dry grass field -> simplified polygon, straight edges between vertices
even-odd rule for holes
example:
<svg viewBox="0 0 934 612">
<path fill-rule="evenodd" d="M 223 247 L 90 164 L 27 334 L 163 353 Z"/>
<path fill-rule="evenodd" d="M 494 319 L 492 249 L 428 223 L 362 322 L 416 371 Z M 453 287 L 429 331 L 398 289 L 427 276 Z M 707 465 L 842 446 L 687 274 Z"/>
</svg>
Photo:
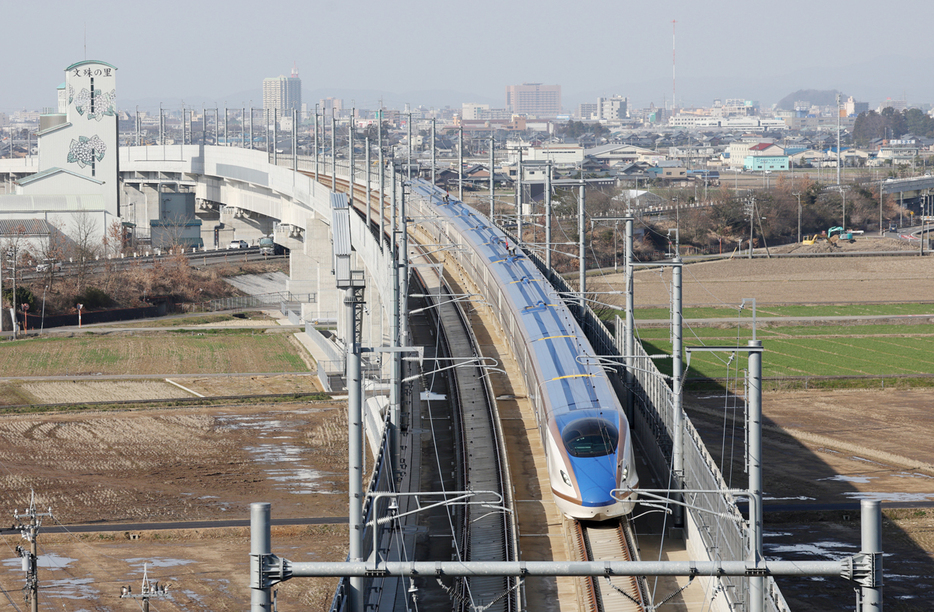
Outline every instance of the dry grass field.
<svg viewBox="0 0 934 612">
<path fill-rule="evenodd" d="M 706 306 L 737 306 L 745 298 L 756 298 L 758 305 L 797 304 L 893 303 L 923 301 L 934 302 L 934 284 L 931 279 L 934 268 L 934 259 L 907 256 L 897 257 L 748 259 L 738 258 L 685 265 L 683 269 L 683 307 Z M 634 273 L 634 298 L 636 307 L 665 306 L 669 305 L 670 269 L 643 269 Z M 622 288 L 623 277 L 620 273 L 588 277 L 588 288 L 593 291 L 604 291 Z M 624 305 L 624 296 L 610 296 L 617 305 Z"/>
<path fill-rule="evenodd" d="M 6 378 L 33 376 L 83 375 L 204 374 L 219 372 L 236 373 L 308 372 L 309 368 L 286 333 L 266 333 L 247 330 L 212 332 L 147 333 L 82 336 L 71 338 L 56 337 L 34 338 L 5 344 L 0 354 L 0 370 Z"/>
</svg>

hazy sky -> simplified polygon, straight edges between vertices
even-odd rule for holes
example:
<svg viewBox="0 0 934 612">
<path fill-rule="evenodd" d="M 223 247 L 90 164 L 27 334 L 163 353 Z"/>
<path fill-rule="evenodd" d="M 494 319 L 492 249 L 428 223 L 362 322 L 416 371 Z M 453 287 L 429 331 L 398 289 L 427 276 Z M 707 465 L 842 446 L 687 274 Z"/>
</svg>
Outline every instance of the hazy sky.
<svg viewBox="0 0 934 612">
<path fill-rule="evenodd" d="M 930 26 L 934 12 L 931 0 L 853 1 L 788 0 L 778 3 L 745 0 L 645 2 L 594 0 L 560 2 L 384 0 L 225 2 L 102 0 L 90 3 L 55 0 L 24 2 L 4 0 L 0 33 L 0 112 L 53 106 L 66 65 L 86 58 L 106 61 L 117 67 L 118 105 L 131 102 L 156 107 L 160 101 L 240 107 L 252 93 L 257 107 L 262 78 L 287 74 L 296 61 L 307 98 L 333 92 L 346 98 L 355 96 L 357 107 L 374 108 L 379 95 L 430 105 L 484 100 L 503 107 L 505 85 L 532 81 L 562 85 L 565 107 L 610 93 L 629 96 L 633 105 L 661 104 L 672 95 L 672 20 L 677 20 L 678 103 L 709 105 L 714 97 L 758 98 L 766 107 L 796 89 L 839 89 L 875 106 L 884 97 L 906 98 L 913 103 L 934 101 Z"/>
</svg>

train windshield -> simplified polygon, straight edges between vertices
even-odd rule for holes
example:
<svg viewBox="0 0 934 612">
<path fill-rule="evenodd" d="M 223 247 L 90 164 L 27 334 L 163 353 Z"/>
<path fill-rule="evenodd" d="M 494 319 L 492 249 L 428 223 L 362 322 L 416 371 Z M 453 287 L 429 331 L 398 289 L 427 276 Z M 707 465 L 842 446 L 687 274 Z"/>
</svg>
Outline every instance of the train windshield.
<svg viewBox="0 0 934 612">
<path fill-rule="evenodd" d="M 564 429 L 562 438 L 567 451 L 571 456 L 584 458 L 605 456 L 615 452 L 618 446 L 619 434 L 617 428 L 607 420 L 600 418 L 586 418 L 570 422 Z"/>
</svg>

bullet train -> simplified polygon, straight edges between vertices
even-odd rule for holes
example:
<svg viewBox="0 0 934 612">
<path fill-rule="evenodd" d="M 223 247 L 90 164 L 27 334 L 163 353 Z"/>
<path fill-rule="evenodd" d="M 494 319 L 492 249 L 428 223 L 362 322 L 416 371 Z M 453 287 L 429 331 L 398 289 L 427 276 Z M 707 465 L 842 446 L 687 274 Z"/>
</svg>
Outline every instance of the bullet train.
<svg viewBox="0 0 934 612">
<path fill-rule="evenodd" d="M 638 482 L 628 421 L 616 395 L 589 342 L 558 294 L 533 263 L 485 216 L 424 181 L 413 181 L 412 188 L 421 226 L 434 232 L 438 245 L 452 243 L 460 247 L 446 250 L 447 256 L 455 258 L 493 308 L 517 358 L 518 365 L 536 412 L 537 423 L 545 452 L 552 493 L 557 506 L 571 519 L 604 520 L 630 513 L 636 502 L 636 493 L 615 500 L 611 493 L 614 489 L 637 489 Z"/>
</svg>

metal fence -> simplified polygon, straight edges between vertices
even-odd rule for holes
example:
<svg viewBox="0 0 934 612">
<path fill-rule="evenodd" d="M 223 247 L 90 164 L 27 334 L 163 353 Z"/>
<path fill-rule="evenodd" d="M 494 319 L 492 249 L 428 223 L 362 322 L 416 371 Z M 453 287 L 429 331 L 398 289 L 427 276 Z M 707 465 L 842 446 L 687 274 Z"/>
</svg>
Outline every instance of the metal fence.
<svg viewBox="0 0 934 612">
<path fill-rule="evenodd" d="M 274 292 L 272 293 L 244 296 L 236 296 L 208 301 L 207 309 L 211 311 L 238 310 L 274 305 L 278 306 L 284 302 L 299 303 L 316 303 L 316 293 L 295 294 L 288 292 Z"/>
</svg>

